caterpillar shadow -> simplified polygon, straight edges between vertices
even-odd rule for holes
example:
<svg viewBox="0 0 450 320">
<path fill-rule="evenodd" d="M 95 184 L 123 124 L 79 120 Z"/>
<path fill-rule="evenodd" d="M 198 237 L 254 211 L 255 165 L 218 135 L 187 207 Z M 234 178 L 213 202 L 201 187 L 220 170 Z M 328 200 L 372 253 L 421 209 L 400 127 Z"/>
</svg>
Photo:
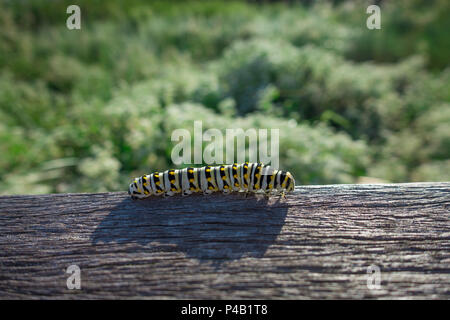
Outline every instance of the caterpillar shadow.
<svg viewBox="0 0 450 320">
<path fill-rule="evenodd" d="M 235 194 L 230 195 L 214 194 L 209 196 L 193 195 L 186 197 L 177 196 L 166 198 L 153 197 L 143 200 L 133 200 L 126 198 L 110 212 L 98 226 L 92 235 L 92 243 L 113 243 L 120 244 L 135 243 L 146 247 L 139 247 L 138 250 L 153 251 L 172 251 L 183 252 L 188 258 L 192 258 L 218 266 L 227 261 L 236 260 L 246 257 L 262 258 L 269 247 L 273 243 L 283 227 L 288 208 L 286 202 L 278 197 L 274 197 L 269 200 L 262 196 Z"/>
</svg>

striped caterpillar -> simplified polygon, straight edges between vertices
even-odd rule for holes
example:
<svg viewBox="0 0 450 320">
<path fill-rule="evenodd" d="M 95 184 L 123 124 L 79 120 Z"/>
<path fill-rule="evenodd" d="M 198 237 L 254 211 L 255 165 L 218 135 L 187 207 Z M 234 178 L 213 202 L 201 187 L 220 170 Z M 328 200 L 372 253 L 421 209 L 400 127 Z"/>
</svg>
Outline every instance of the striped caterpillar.
<svg viewBox="0 0 450 320">
<path fill-rule="evenodd" d="M 128 192 L 133 199 L 144 198 L 154 195 L 161 195 L 170 196 L 180 193 L 184 196 L 194 193 L 201 192 L 204 194 L 221 191 L 226 194 L 240 191 L 258 193 L 264 193 L 268 195 L 273 193 L 284 194 L 293 190 L 295 186 L 295 180 L 290 172 L 279 170 L 275 170 L 269 166 L 265 166 L 261 163 L 250 163 L 246 162 L 242 164 L 223 165 L 211 167 L 207 166 L 199 168 L 194 168 L 190 167 L 182 169 L 173 169 L 142 176 L 137 178 L 130 184 Z"/>
</svg>

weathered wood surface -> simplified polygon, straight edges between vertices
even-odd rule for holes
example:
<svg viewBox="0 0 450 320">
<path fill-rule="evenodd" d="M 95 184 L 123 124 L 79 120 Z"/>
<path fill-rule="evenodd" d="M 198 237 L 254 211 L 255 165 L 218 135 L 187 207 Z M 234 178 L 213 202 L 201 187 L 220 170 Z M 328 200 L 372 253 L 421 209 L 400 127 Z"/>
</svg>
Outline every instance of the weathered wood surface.
<svg viewBox="0 0 450 320">
<path fill-rule="evenodd" d="M 160 198 L 132 201 L 125 192 L 114 193 L 25 196 L 0 196 L 0 298 L 173 298 L 216 299 L 265 298 L 274 299 L 331 298 L 450 298 L 450 183 L 424 183 L 422 184 L 301 186 L 285 199 L 237 195 L 221 195 Z M 66 283 L 69 275 L 64 271 L 74 263 L 81 268 L 81 290 L 68 290 Z M 372 290 L 367 287 L 367 267 L 377 265 L 381 272 L 381 288 Z"/>
</svg>

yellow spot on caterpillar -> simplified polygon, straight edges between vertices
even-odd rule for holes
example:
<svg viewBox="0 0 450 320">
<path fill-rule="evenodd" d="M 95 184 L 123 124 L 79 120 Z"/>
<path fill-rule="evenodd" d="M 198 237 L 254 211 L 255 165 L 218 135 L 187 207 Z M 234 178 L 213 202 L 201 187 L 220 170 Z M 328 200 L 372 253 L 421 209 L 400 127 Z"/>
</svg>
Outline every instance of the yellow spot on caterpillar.
<svg viewBox="0 0 450 320">
<path fill-rule="evenodd" d="M 191 170 L 188 170 L 189 173 L 193 173 L 195 171 Z"/>
<path fill-rule="evenodd" d="M 224 176 L 223 175 L 222 180 L 226 180 L 226 176 Z"/>
<path fill-rule="evenodd" d="M 160 181 L 156 181 L 155 184 L 156 185 L 160 185 Z"/>
<path fill-rule="evenodd" d="M 211 177 L 209 177 L 208 176 L 207 181 L 211 181 Z"/>
<path fill-rule="evenodd" d="M 206 172 L 210 172 L 212 170 L 208 168 L 207 170 L 206 168 Z"/>
<path fill-rule="evenodd" d="M 239 184 L 237 183 L 233 184 L 237 187 L 239 187 Z"/>
<path fill-rule="evenodd" d="M 259 190 L 260 188 L 258 184 L 254 184 L 256 185 L 254 186 L 256 190 Z"/>
<path fill-rule="evenodd" d="M 176 191 L 176 188 L 171 188 L 171 191 Z"/>
<path fill-rule="evenodd" d="M 196 189 L 194 187 L 190 187 L 190 190 L 193 191 Z"/>
<path fill-rule="evenodd" d="M 269 186 L 269 189 L 272 189 L 273 186 L 271 185 L 273 184 L 269 184 L 268 188 Z"/>
<path fill-rule="evenodd" d="M 226 170 L 224 168 L 220 168 L 221 172 L 222 171 Z"/>
<path fill-rule="evenodd" d="M 226 185 L 222 188 L 226 189 L 230 188 Z"/>
<path fill-rule="evenodd" d="M 249 186 L 246 184 L 244 184 L 244 187 L 247 188 Z"/>
<path fill-rule="evenodd" d="M 232 176 L 235 178 L 238 178 L 237 174 L 236 174 Z"/>
<path fill-rule="evenodd" d="M 248 179 L 248 174 L 244 174 L 244 178 L 247 179 Z"/>
<path fill-rule="evenodd" d="M 173 172 L 169 172 L 170 175 L 175 175 L 175 173 Z"/>
<path fill-rule="evenodd" d="M 213 190 L 213 187 L 211 186 L 210 185 L 208 189 Z"/>
<path fill-rule="evenodd" d="M 192 177 L 190 180 L 189 178 L 189 182 L 194 182 L 194 179 Z"/>
</svg>

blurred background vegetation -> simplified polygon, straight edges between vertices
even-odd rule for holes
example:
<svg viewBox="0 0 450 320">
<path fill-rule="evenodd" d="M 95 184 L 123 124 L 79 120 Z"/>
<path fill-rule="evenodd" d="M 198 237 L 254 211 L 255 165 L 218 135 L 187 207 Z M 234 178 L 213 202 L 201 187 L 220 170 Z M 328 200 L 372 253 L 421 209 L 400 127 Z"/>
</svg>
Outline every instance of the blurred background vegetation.
<svg viewBox="0 0 450 320">
<path fill-rule="evenodd" d="M 141 174 L 173 167 L 170 156 L 173 145 L 169 138 L 175 128 L 192 129 L 194 119 L 203 120 L 203 128 L 280 128 L 280 166 L 294 173 L 299 184 L 374 182 L 450 181 L 450 2 L 446 0 L 424 1 L 411 0 L 377 1 L 381 8 L 382 30 L 368 30 L 366 25 L 368 1 L 303 1 L 299 2 L 255 1 L 103 1 L 89 0 L 65 1 L 31 0 L 27 1 L 5 0 L 0 3 L 0 194 L 67 192 L 95 192 L 126 189 L 130 179 Z M 82 14 L 82 30 L 68 30 L 66 9 L 69 4 L 79 4 Z"/>
</svg>

